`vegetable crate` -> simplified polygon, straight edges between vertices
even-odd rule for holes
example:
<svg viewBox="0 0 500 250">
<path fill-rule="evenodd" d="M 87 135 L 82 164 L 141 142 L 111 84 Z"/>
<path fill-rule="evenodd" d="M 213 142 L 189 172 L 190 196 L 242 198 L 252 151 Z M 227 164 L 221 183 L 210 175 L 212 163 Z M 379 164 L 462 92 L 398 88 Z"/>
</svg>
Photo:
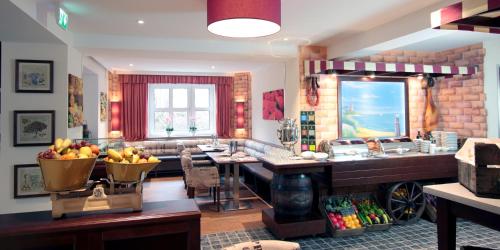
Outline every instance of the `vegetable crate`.
<svg viewBox="0 0 500 250">
<path fill-rule="evenodd" d="M 353 236 L 362 235 L 365 231 L 365 224 L 363 220 L 358 216 L 356 208 L 353 205 L 349 197 L 345 196 L 330 196 L 322 199 L 322 204 L 320 205 L 320 209 L 323 214 L 327 219 L 327 231 L 334 237 L 338 237 Z"/>
<path fill-rule="evenodd" d="M 392 220 L 391 218 L 378 202 L 374 195 L 368 193 L 359 194 L 353 195 L 351 199 L 354 206 L 356 207 L 358 215 L 363 221 L 366 225 L 366 232 L 375 231 L 379 231 L 388 230 L 392 225 Z"/>
</svg>

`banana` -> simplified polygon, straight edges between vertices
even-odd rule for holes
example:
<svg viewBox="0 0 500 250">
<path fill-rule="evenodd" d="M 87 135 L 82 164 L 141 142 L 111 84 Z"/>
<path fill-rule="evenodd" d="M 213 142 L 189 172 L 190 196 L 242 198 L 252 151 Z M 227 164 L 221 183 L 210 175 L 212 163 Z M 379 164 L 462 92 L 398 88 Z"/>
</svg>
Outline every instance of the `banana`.
<svg viewBox="0 0 500 250">
<path fill-rule="evenodd" d="M 61 144 L 59 148 L 55 147 L 57 148 L 57 152 L 60 153 L 65 149 L 69 147 L 71 144 L 71 140 L 67 138 L 61 143 Z"/>
<path fill-rule="evenodd" d="M 131 163 L 135 164 L 138 163 L 140 158 L 139 155 L 134 155 L 133 154 Z"/>
<path fill-rule="evenodd" d="M 133 150 L 135 150 L 131 147 L 127 147 L 129 148 L 125 148 L 123 152 L 124 152 L 125 158 L 131 158 L 133 155 Z"/>
<path fill-rule="evenodd" d="M 61 138 L 57 138 L 54 145 L 55 146 L 55 150 L 59 150 L 61 148 L 63 141 L 63 139 Z"/>
<path fill-rule="evenodd" d="M 121 162 L 123 159 L 120 153 L 119 154 L 116 150 L 112 149 L 108 149 L 107 154 L 108 152 L 108 156 L 116 162 Z"/>
</svg>

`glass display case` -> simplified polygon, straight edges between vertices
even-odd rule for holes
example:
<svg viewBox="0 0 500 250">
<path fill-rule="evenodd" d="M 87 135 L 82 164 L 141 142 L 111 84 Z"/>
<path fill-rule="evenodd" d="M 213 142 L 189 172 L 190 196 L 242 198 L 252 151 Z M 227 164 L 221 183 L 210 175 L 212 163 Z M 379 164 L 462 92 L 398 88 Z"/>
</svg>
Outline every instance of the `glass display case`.
<svg viewBox="0 0 500 250">
<path fill-rule="evenodd" d="M 79 143 L 84 140 L 92 144 L 94 144 L 98 146 L 100 150 L 100 156 L 104 156 L 107 154 L 107 150 L 110 149 L 114 149 L 118 151 L 121 151 L 125 146 L 125 140 L 122 138 L 92 138 L 88 139 L 73 139 L 74 143 Z"/>
</svg>

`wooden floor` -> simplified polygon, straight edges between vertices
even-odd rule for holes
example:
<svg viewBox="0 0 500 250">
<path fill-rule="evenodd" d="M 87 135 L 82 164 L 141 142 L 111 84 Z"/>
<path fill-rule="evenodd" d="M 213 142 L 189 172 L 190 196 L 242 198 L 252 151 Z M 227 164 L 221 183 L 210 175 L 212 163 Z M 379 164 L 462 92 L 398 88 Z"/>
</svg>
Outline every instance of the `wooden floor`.
<svg viewBox="0 0 500 250">
<path fill-rule="evenodd" d="M 242 188 L 241 195 L 242 199 L 248 199 L 253 209 L 226 212 L 226 211 L 217 212 L 212 199 L 206 194 L 198 194 L 196 200 L 202 212 L 201 225 L 201 235 L 221 232 L 236 231 L 248 229 L 260 228 L 265 227 L 261 219 L 261 210 L 270 206 L 258 198 L 249 198 L 255 196 L 249 191 Z M 182 178 L 178 177 L 170 178 L 154 178 L 144 183 L 144 202 L 187 199 L 187 197 Z"/>
</svg>

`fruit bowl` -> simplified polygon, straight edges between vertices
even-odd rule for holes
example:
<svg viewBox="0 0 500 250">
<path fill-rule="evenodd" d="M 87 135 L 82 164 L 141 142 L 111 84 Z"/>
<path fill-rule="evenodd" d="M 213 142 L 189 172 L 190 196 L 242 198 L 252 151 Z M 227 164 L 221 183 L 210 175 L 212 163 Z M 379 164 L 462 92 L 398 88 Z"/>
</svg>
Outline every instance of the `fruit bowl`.
<svg viewBox="0 0 500 250">
<path fill-rule="evenodd" d="M 94 167 L 97 157 L 87 158 L 67 160 L 49 159 L 38 159 L 44 181 L 46 191 L 51 192 L 62 192 L 75 190 L 83 188 L 87 183 Z"/>
<path fill-rule="evenodd" d="M 129 163 L 109 162 L 105 161 L 107 175 L 112 175 L 115 182 L 139 182 L 141 178 L 141 172 L 145 172 L 146 175 L 161 162 L 141 163 Z"/>
</svg>

